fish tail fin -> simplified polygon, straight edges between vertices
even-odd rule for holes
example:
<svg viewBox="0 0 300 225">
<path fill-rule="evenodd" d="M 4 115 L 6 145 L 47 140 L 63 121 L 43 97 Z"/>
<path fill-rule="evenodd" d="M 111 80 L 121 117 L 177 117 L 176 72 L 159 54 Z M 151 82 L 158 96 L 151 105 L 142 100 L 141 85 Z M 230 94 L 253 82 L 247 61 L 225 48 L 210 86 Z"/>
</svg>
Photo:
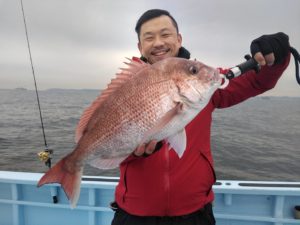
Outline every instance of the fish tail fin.
<svg viewBox="0 0 300 225">
<path fill-rule="evenodd" d="M 61 160 L 47 172 L 44 175 L 39 181 L 37 185 L 39 187 L 45 184 L 52 183 L 57 183 L 61 184 L 62 187 L 71 204 L 71 208 L 75 208 L 78 200 L 79 199 L 80 189 L 81 178 L 83 169 L 82 167 L 71 172 L 71 171 L 67 170 L 65 164 L 66 160 L 68 160 L 67 156 Z"/>
</svg>

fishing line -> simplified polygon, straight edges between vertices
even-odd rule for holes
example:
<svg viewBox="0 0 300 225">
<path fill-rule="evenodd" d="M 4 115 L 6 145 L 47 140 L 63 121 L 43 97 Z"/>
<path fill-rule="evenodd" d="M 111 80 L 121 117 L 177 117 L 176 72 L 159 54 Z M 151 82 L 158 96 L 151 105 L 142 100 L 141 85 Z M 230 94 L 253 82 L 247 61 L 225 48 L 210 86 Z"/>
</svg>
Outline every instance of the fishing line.
<svg viewBox="0 0 300 225">
<path fill-rule="evenodd" d="M 43 138 L 44 139 L 45 151 L 38 153 L 38 155 L 42 161 L 44 161 L 46 165 L 50 168 L 51 166 L 51 155 L 53 152 L 54 151 L 49 149 L 47 144 L 44 126 L 43 120 L 40 103 L 38 91 L 35 74 L 32 57 L 29 39 L 28 35 L 27 26 L 26 22 L 24 9 L 22 0 L 20 0 L 23 18 L 25 30 L 26 37 L 28 50 L 31 66 L 32 73 L 34 82 L 36 96 L 39 112 L 40 119 L 41 123 Z"/>
</svg>

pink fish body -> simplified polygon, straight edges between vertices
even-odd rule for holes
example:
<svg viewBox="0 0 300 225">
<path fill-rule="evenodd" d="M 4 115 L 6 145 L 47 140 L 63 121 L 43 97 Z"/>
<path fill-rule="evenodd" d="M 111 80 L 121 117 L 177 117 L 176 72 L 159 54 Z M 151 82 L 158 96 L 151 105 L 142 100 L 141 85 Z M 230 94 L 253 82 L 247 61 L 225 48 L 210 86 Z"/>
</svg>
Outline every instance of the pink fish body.
<svg viewBox="0 0 300 225">
<path fill-rule="evenodd" d="M 38 186 L 48 183 L 60 183 L 74 208 L 79 197 L 81 178 L 83 167 L 86 162 L 97 168 L 108 169 L 117 167 L 125 159 L 141 144 L 154 140 L 167 140 L 180 158 L 183 154 L 186 146 L 185 126 L 206 106 L 212 95 L 219 88 L 223 88 L 226 84 L 221 85 L 222 77 L 217 70 L 205 65 L 201 62 L 178 58 L 167 58 L 152 65 L 139 61 L 129 61 L 128 68 L 122 69 L 102 93 L 83 114 L 77 127 L 76 134 L 77 145 L 74 150 L 60 161 L 43 176 L 39 182 Z"/>
</svg>

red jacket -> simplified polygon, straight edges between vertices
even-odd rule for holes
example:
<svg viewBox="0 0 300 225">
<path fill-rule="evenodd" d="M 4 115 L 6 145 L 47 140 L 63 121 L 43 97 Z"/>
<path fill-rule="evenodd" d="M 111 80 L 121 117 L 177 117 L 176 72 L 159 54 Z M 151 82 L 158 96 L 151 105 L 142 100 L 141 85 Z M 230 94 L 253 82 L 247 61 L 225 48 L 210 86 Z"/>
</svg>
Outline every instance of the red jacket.
<svg viewBox="0 0 300 225">
<path fill-rule="evenodd" d="M 211 187 L 215 183 L 216 179 L 213 167 L 213 162 L 210 145 L 210 134 L 212 117 L 212 113 L 215 108 L 222 108 L 229 107 L 273 88 L 283 72 L 288 65 L 290 56 L 288 57 L 283 64 L 270 67 L 264 66 L 258 75 L 252 71 L 231 80 L 228 86 L 224 90 L 219 89 L 215 92 L 207 106 L 186 126 L 187 142 L 187 147 L 181 159 L 172 148 L 169 152 L 166 142 L 161 149 L 150 156 L 145 158 L 131 156 L 120 165 L 120 181 L 116 188 L 115 197 L 119 207 L 131 214 L 141 216 L 175 216 L 189 214 L 201 208 L 206 204 L 214 200 L 214 195 Z"/>
</svg>

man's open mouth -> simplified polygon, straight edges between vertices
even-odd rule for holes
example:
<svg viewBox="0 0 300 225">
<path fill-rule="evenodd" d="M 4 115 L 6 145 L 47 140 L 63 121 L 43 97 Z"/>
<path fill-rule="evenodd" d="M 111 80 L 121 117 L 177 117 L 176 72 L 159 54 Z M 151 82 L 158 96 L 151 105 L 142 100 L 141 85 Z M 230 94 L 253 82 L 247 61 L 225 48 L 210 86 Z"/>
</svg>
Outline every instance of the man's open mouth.
<svg viewBox="0 0 300 225">
<path fill-rule="evenodd" d="M 162 49 L 160 50 L 156 50 L 151 52 L 152 55 L 156 56 L 160 56 L 164 55 L 170 51 L 170 49 Z"/>
</svg>

